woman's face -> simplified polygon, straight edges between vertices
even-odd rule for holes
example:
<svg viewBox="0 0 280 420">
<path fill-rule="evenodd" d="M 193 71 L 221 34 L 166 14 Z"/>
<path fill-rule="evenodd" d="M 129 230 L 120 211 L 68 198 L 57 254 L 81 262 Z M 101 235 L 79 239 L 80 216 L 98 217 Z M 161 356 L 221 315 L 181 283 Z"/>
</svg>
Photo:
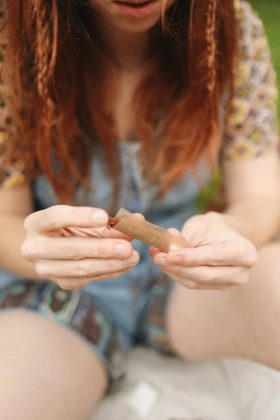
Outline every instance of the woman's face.
<svg viewBox="0 0 280 420">
<path fill-rule="evenodd" d="M 128 33 L 139 33 L 148 31 L 161 19 L 161 8 L 163 0 L 89 0 L 93 7 L 99 15 L 106 19 L 107 22 L 120 29 Z M 167 5 L 167 10 L 173 3 L 177 0 L 168 0 Z"/>
</svg>

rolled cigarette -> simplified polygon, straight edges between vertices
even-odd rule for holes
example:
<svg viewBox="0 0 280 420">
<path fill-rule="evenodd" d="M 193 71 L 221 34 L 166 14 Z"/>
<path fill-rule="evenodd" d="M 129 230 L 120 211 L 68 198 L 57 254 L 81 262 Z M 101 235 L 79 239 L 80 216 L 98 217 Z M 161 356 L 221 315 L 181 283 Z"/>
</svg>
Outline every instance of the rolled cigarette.
<svg viewBox="0 0 280 420">
<path fill-rule="evenodd" d="M 159 249 L 164 252 L 167 252 L 172 249 L 191 247 L 192 245 L 186 241 L 183 237 L 175 235 L 163 228 L 157 225 L 148 222 L 139 218 L 125 209 L 121 208 L 112 220 L 110 226 L 117 230 L 134 238 L 142 241 L 146 243 Z"/>
</svg>

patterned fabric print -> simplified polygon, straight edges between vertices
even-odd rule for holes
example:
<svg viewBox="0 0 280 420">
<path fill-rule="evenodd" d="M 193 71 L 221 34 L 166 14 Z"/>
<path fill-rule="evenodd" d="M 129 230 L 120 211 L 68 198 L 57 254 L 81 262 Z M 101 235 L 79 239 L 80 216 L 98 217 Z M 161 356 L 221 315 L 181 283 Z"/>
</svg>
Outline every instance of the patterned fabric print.
<svg viewBox="0 0 280 420">
<path fill-rule="evenodd" d="M 0 187 L 6 189 L 10 189 L 18 186 L 24 183 L 25 179 L 24 174 L 21 168 L 14 167 L 8 166 L 4 163 L 2 158 L 5 145 L 8 140 L 9 136 L 6 128 L 9 124 L 13 129 L 9 116 L 8 107 L 7 107 L 5 98 L 6 96 L 6 91 L 5 86 L 3 82 L 3 70 L 4 60 L 6 45 L 4 34 L 4 27 L 5 23 L 4 14 L 4 1 L 0 0 Z"/>
<path fill-rule="evenodd" d="M 226 123 L 226 127 L 222 150 L 222 157 L 231 161 L 239 161 L 258 157 L 274 149 L 278 145 L 277 110 L 277 97 L 276 76 L 271 61 L 270 52 L 262 23 L 253 11 L 250 5 L 246 1 L 237 2 L 237 14 L 240 27 L 240 56 L 235 83 L 235 89 L 236 93 L 232 103 L 229 117 Z"/>
<path fill-rule="evenodd" d="M 162 274 L 155 283 L 152 291 L 151 298 L 147 314 L 147 319 L 145 327 L 144 327 L 147 344 L 151 347 L 160 352 L 167 355 L 172 355 L 173 353 L 171 349 L 167 329 L 167 324 L 166 319 L 170 298 L 175 282 L 164 274 Z"/>
<path fill-rule="evenodd" d="M 6 287 L 0 294 L 0 309 L 23 307 L 36 312 L 72 329 L 89 342 L 106 363 L 109 372 L 110 388 L 114 385 L 117 385 L 124 377 L 125 373 L 124 350 L 122 346 L 116 330 L 110 321 L 95 303 L 92 296 L 88 293 L 84 291 L 67 291 L 60 289 L 54 282 L 37 282 L 25 280 L 16 282 Z"/>
</svg>

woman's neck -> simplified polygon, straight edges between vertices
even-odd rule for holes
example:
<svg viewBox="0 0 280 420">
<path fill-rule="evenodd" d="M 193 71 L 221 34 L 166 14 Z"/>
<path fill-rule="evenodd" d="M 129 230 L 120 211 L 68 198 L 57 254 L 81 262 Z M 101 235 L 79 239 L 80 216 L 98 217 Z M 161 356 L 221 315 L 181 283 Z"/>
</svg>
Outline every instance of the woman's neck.
<svg viewBox="0 0 280 420">
<path fill-rule="evenodd" d="M 151 49 L 151 32 L 135 33 L 127 33 L 116 27 L 99 17 L 98 20 L 98 24 L 102 42 L 105 44 L 112 55 L 114 60 L 123 70 L 132 71 L 144 65 Z"/>
</svg>

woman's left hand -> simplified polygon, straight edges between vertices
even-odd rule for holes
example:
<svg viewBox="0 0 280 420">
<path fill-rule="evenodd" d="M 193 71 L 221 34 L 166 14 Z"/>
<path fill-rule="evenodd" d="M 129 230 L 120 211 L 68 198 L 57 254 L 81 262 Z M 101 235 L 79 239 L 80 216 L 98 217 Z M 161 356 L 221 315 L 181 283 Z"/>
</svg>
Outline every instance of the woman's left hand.
<svg viewBox="0 0 280 420">
<path fill-rule="evenodd" d="M 151 254 L 155 263 L 159 265 L 163 271 L 186 287 L 193 289 L 222 289 L 227 287 L 246 283 L 248 281 L 250 269 L 254 266 L 257 261 L 257 252 L 254 245 L 230 227 L 226 222 L 222 214 L 211 212 L 204 215 L 194 216 L 187 221 L 183 227 L 181 233 L 173 229 L 173 233 L 178 235 L 180 234 L 192 244 L 193 248 L 187 248 L 171 250 L 167 253 L 164 253 L 155 248 L 151 248 Z"/>
</svg>

